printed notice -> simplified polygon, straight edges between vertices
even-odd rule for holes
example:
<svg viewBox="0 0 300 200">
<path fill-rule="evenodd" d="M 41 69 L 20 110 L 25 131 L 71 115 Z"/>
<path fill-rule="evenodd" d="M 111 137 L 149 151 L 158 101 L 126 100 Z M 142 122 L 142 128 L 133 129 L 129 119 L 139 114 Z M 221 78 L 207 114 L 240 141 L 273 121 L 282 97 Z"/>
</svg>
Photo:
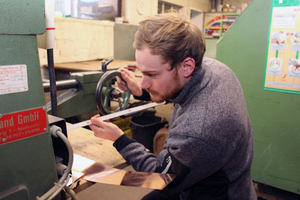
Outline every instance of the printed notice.
<svg viewBox="0 0 300 200">
<path fill-rule="evenodd" d="M 296 19 L 296 15 L 294 14 L 282 14 L 278 15 L 274 15 L 273 22 L 273 27 L 276 28 L 293 28 L 295 27 Z"/>
<path fill-rule="evenodd" d="M 28 85 L 27 66 L 23 64 L 21 65 L 12 65 L 0 66 L 0 95 L 8 94 L 11 93 L 16 93 L 21 92 L 28 91 Z"/>
<path fill-rule="evenodd" d="M 299 57 L 300 45 L 300 1 L 290 1 L 284 0 L 280 1 L 276 0 L 272 0 L 272 11 L 270 24 L 269 37 L 269 41 L 267 51 L 266 63 L 265 68 L 265 74 L 264 89 L 267 90 L 282 92 L 297 94 L 300 94 L 300 61 Z"/>
</svg>

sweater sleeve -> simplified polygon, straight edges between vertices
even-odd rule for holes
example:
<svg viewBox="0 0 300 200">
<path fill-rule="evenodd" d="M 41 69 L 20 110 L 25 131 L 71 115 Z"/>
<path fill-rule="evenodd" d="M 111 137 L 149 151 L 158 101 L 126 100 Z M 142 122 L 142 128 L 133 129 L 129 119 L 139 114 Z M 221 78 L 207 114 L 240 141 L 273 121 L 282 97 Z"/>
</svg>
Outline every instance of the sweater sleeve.
<svg viewBox="0 0 300 200">
<path fill-rule="evenodd" d="M 149 172 L 154 172 L 156 167 L 157 158 L 155 154 L 147 152 L 145 147 L 141 144 L 134 140 L 130 138 L 125 134 L 124 134 L 114 142 L 113 145 L 122 156 L 136 171 Z"/>
<path fill-rule="evenodd" d="M 142 96 L 134 96 L 135 99 L 139 100 L 150 101 L 151 99 L 150 94 L 144 89 L 142 90 L 143 92 Z"/>
<path fill-rule="evenodd" d="M 114 142 L 114 146 L 119 152 L 122 156 L 136 171 L 149 172 L 176 174 L 177 176 L 162 192 L 162 196 L 169 196 L 178 193 L 178 192 L 187 188 L 197 182 L 199 179 L 200 174 L 206 174 L 207 170 L 215 170 L 211 168 L 203 165 L 203 163 L 209 164 L 211 166 L 214 162 L 217 156 L 215 149 L 211 146 L 206 144 L 202 141 L 195 142 L 195 140 L 190 138 L 182 137 L 181 136 L 169 139 L 169 148 L 165 148 L 160 154 L 156 156 L 155 154 L 147 152 L 143 145 L 130 138 L 125 134 Z M 193 160 L 200 159 L 202 166 L 197 167 L 204 170 L 201 172 L 198 170 L 194 171 L 195 169 L 192 163 L 184 163 L 182 159 L 183 156 L 186 156 Z M 202 146 L 202 153 L 196 154 L 191 151 L 187 151 L 187 149 L 199 149 L 199 146 Z M 211 156 L 207 156 L 208 153 Z"/>
</svg>

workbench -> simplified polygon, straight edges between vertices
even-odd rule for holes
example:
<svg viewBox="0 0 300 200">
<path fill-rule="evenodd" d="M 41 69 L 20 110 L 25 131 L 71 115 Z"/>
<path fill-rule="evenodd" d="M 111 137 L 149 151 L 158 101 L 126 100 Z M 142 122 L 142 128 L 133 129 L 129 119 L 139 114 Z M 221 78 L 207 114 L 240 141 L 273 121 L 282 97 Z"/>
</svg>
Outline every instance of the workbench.
<svg viewBox="0 0 300 200">
<path fill-rule="evenodd" d="M 73 62 L 67 63 L 56 63 L 53 67 L 57 70 L 64 70 L 77 72 L 84 71 L 98 71 L 102 69 L 102 60 L 94 60 L 92 61 Z M 137 63 L 134 61 L 116 60 L 114 60 L 107 66 L 107 70 L 116 70 L 120 68 L 124 68 L 128 66 L 129 65 L 134 65 Z"/>
<path fill-rule="evenodd" d="M 112 167 L 116 167 L 126 163 L 126 162 L 123 158 L 113 146 L 113 142 L 108 140 L 96 137 L 94 135 L 93 131 L 83 128 L 77 128 L 79 129 L 75 129 L 68 131 L 68 138 L 71 144 L 72 144 L 73 150 L 74 153 L 79 155 L 90 159 L 102 164 Z"/>
<path fill-rule="evenodd" d="M 113 142 L 111 141 L 96 137 L 94 135 L 92 131 L 84 128 L 79 128 L 68 131 L 68 138 L 73 148 L 74 153 L 110 167 L 114 167 L 121 168 L 127 166 L 126 162 L 113 146 Z M 100 199 L 105 200 L 123 200 L 127 199 L 134 200 L 138 200 L 153 190 L 151 189 L 125 186 L 121 186 L 99 183 L 94 183 L 82 180 L 81 181 L 80 185 L 75 191 L 79 199 L 83 200 L 87 199 L 92 200 L 96 200 Z M 127 167 L 126 170 L 131 169 Z"/>
<path fill-rule="evenodd" d="M 100 60 L 84 61 L 80 62 L 60 63 L 56 63 L 54 64 L 56 80 L 66 80 L 70 78 L 70 73 L 73 72 L 78 72 L 97 71 L 101 71 L 102 69 L 102 60 L 98 59 Z M 129 66 L 135 66 L 136 62 L 134 61 L 118 60 L 114 60 L 106 66 L 108 71 L 113 70 L 117 70 L 121 68 L 125 68 Z M 43 72 L 43 77 L 47 78 L 48 76 L 48 65 L 44 65 Z M 140 72 L 137 76 L 141 76 Z"/>
</svg>

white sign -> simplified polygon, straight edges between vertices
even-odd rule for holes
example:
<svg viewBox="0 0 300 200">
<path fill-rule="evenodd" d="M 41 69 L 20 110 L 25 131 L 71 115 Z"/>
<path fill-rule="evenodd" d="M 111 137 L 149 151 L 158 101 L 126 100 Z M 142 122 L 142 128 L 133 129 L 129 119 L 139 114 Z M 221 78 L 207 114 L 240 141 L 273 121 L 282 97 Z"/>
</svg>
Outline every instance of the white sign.
<svg viewBox="0 0 300 200">
<path fill-rule="evenodd" d="M 2 95 L 12 93 L 16 93 L 21 92 L 28 91 L 28 84 L 27 67 L 24 63 L 19 65 L 12 65 L 0 66 L 0 95 Z"/>
<path fill-rule="evenodd" d="M 276 28 L 295 28 L 296 19 L 296 15 L 294 14 L 276 14 L 278 15 L 274 15 L 273 27 Z"/>
</svg>

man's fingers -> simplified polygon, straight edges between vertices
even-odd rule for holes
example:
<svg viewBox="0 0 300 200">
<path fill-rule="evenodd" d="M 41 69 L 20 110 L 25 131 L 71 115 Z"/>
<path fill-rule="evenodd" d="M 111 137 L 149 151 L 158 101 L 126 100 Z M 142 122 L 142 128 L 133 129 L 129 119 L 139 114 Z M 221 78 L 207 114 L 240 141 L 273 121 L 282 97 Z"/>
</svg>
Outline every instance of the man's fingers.
<svg viewBox="0 0 300 200">
<path fill-rule="evenodd" d="M 128 87 L 127 87 L 125 82 L 123 81 L 119 82 L 118 83 L 118 87 L 123 91 L 127 91 L 128 89 Z M 119 77 L 119 79 L 120 79 L 120 78 Z"/>
<path fill-rule="evenodd" d="M 124 83 L 124 81 L 118 76 L 116 76 L 117 82 L 119 84 Z"/>
<path fill-rule="evenodd" d="M 125 72 L 127 71 L 122 71 L 121 74 L 123 79 L 127 82 L 129 79 L 129 75 Z"/>
<path fill-rule="evenodd" d="M 94 126 L 98 126 L 101 127 L 102 126 L 104 122 L 103 121 L 99 119 L 99 115 L 97 115 L 98 117 L 95 116 L 91 118 L 91 121 Z"/>
<path fill-rule="evenodd" d="M 129 78 L 129 77 L 133 78 L 134 76 L 134 74 L 130 71 L 126 69 L 122 69 L 120 70 L 123 78 L 124 78 L 123 75 L 128 77 L 125 78 Z"/>
<path fill-rule="evenodd" d="M 100 116 L 98 113 L 97 115 L 95 115 L 91 118 L 99 118 Z"/>
<path fill-rule="evenodd" d="M 98 128 L 99 127 L 93 124 L 89 125 L 89 126 L 92 130 L 94 133 L 95 136 L 96 134 Z"/>
<path fill-rule="evenodd" d="M 125 73 L 122 72 L 122 76 L 125 81 L 126 81 L 127 85 L 132 85 L 133 84 L 135 79 L 134 79 L 129 75 Z"/>
</svg>

